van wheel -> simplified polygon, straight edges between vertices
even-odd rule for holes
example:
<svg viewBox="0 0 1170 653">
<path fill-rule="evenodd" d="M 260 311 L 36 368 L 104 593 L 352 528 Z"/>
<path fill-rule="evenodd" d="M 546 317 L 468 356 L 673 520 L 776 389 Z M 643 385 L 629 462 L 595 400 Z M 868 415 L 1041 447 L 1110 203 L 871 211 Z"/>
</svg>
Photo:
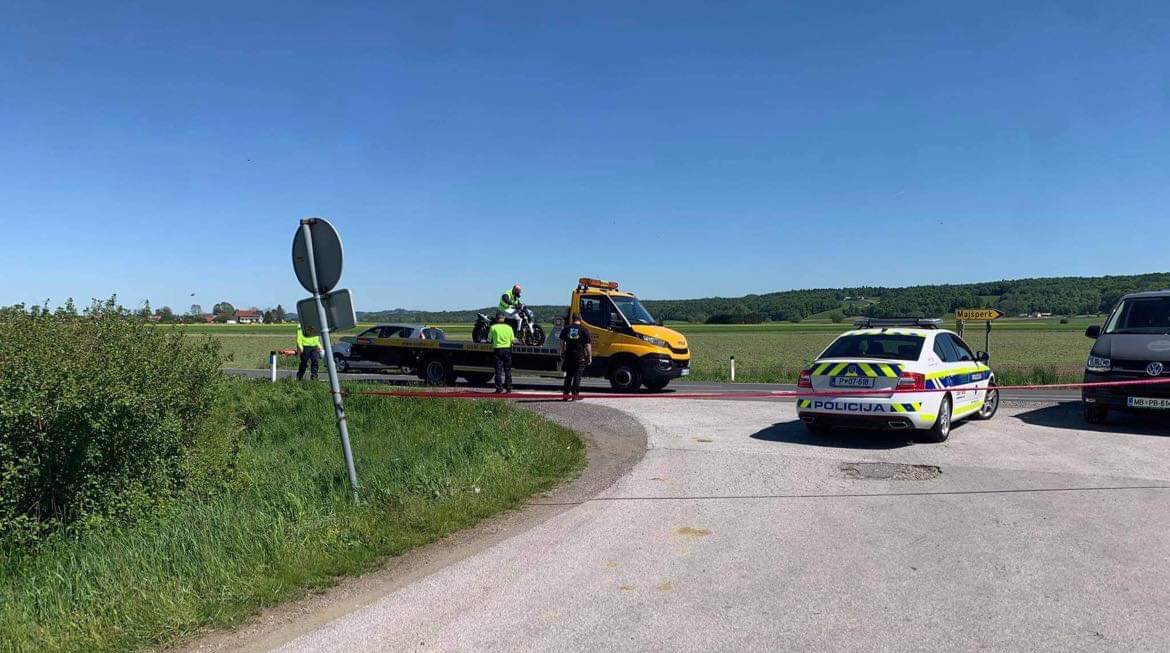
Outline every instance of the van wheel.
<svg viewBox="0 0 1170 653">
<path fill-rule="evenodd" d="M 450 385 L 454 384 L 455 378 L 448 364 L 444 359 L 438 357 L 434 357 L 429 359 L 425 362 L 421 372 L 422 379 L 426 384 L 431 386 Z"/>
<path fill-rule="evenodd" d="M 644 383 L 644 384 L 647 389 L 654 392 L 659 392 L 666 388 L 670 381 L 668 378 L 663 380 L 648 381 Z"/>
<path fill-rule="evenodd" d="M 996 413 L 999 406 L 999 392 L 994 382 L 990 382 L 988 386 L 983 404 L 975 415 L 975 419 L 982 420 L 990 420 Z"/>
<path fill-rule="evenodd" d="M 615 365 L 610 371 L 609 378 L 612 388 L 617 391 L 624 392 L 631 392 L 637 390 L 641 384 L 641 374 L 635 361 L 624 361 Z"/>
<path fill-rule="evenodd" d="M 928 441 L 941 443 L 948 439 L 952 424 L 952 401 L 950 395 L 945 395 L 940 405 L 937 418 L 933 427 L 924 433 L 924 439 Z"/>
<path fill-rule="evenodd" d="M 1089 404 L 1085 404 L 1083 411 L 1084 418 L 1087 423 L 1097 425 L 1106 423 L 1108 418 L 1108 410 L 1106 407 Z"/>
</svg>

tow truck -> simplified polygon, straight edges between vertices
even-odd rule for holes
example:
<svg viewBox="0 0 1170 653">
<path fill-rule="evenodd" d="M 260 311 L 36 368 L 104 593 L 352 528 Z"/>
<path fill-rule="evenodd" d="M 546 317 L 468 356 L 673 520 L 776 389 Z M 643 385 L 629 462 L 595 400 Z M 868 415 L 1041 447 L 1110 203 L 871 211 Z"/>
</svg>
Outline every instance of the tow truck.
<svg viewBox="0 0 1170 653">
<path fill-rule="evenodd" d="M 691 357 L 686 337 L 656 321 L 634 294 L 620 290 L 617 282 L 582 277 L 571 294 L 569 315 L 580 315 L 593 340 L 593 362 L 585 371 L 585 376 L 607 378 L 615 391 L 629 392 L 644 387 L 652 391 L 662 391 L 673 379 L 689 375 Z M 465 341 L 371 337 L 363 335 L 356 338 L 352 350 L 361 358 L 414 371 L 421 380 L 431 385 L 454 385 L 460 377 L 474 385 L 483 385 L 491 380 L 494 370 L 494 355 L 490 344 Z M 545 345 L 537 347 L 517 344 L 512 347 L 514 375 L 563 378 L 562 361 L 558 346 L 559 331 L 554 329 Z"/>
</svg>

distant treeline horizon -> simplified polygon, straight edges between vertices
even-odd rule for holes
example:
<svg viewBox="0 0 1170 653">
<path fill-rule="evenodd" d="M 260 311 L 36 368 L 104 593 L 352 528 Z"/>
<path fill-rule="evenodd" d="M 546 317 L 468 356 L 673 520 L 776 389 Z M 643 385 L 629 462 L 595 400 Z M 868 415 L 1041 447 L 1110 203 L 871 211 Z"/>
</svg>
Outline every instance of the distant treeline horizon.
<svg viewBox="0 0 1170 653">
<path fill-rule="evenodd" d="M 1170 288 L 1170 272 L 1092 277 L 1056 277 L 1004 280 L 963 284 L 940 284 L 903 287 L 864 286 L 844 288 L 793 290 L 728 298 L 720 297 L 668 300 L 641 300 L 658 320 L 700 323 L 719 323 L 777 321 L 800 321 L 811 317 L 848 316 L 890 317 L 894 316 L 945 317 L 960 308 L 995 308 L 1010 316 L 1038 313 L 1061 315 L 1097 314 L 1109 311 L 1122 295 L 1132 292 Z M 362 322 L 408 322 L 469 323 L 475 321 L 477 313 L 494 314 L 495 306 L 475 309 L 443 311 L 423 311 L 403 309 L 357 312 Z M 566 305 L 530 306 L 542 322 L 566 313 Z"/>
</svg>

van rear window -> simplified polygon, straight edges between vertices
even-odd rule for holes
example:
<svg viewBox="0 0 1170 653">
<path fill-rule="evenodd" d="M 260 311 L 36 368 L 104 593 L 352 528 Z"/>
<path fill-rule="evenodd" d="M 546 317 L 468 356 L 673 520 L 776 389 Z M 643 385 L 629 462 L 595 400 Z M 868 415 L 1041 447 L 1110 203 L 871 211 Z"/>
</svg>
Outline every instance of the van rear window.
<svg viewBox="0 0 1170 653">
<path fill-rule="evenodd" d="M 920 336 L 900 334 L 853 334 L 842 336 L 835 341 L 818 358 L 871 358 L 912 361 L 918 360 L 924 343 L 924 338 Z"/>
</svg>

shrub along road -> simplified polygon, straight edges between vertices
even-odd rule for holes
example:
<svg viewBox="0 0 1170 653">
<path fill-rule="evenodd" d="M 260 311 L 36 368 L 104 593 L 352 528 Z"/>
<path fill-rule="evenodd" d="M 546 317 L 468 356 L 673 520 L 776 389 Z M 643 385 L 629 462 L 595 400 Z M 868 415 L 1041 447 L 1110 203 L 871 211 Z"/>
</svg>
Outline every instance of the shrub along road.
<svg viewBox="0 0 1170 653">
<path fill-rule="evenodd" d="M 1170 603 L 1170 511 L 1170 431 L 1164 423 L 1122 417 L 1105 428 L 1085 428 L 1073 404 L 1006 404 L 991 422 L 963 422 L 944 444 L 910 444 L 905 433 L 810 437 L 797 421 L 790 403 L 727 401 L 688 402 L 653 400 L 603 402 L 636 417 L 648 430 L 648 452 L 615 486 L 534 528 L 434 573 L 284 645 L 280 651 L 755 650 L 1163 650 L 1170 635 L 1163 608 Z"/>
</svg>

